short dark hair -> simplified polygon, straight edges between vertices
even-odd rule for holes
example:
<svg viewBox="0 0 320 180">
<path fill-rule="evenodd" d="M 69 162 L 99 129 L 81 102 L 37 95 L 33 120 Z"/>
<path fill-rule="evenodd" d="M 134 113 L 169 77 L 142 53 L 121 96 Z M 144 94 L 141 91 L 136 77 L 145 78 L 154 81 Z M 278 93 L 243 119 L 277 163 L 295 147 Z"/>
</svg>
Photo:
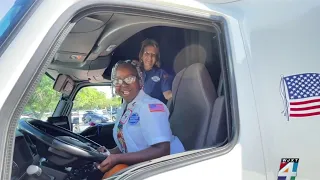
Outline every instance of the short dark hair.
<svg viewBox="0 0 320 180">
<path fill-rule="evenodd" d="M 151 39 L 148 39 L 144 40 L 141 44 L 141 46 L 139 54 L 139 61 L 140 59 L 141 63 L 143 63 L 142 61 L 142 57 L 144 53 L 144 49 L 148 46 L 152 46 L 158 49 L 158 54 L 156 56 L 156 61 L 155 65 L 158 67 L 162 66 L 161 65 L 160 58 L 160 50 L 159 45 L 155 40 Z"/>
</svg>

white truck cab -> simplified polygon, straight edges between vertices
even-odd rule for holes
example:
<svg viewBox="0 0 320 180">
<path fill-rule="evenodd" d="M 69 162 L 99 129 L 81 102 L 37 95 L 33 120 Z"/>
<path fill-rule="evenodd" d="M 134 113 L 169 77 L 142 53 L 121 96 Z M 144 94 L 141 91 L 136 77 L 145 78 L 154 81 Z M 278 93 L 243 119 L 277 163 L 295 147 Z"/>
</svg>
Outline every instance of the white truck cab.
<svg viewBox="0 0 320 180">
<path fill-rule="evenodd" d="M 115 146 L 111 133 L 114 123 L 114 113 L 121 103 L 121 98 L 115 97 L 110 78 L 111 69 L 118 60 L 137 59 L 141 42 L 148 37 L 159 41 L 162 67 L 173 76 L 173 98 L 167 105 L 171 112 L 170 121 L 173 133 L 179 137 L 186 148 L 186 152 L 171 155 L 133 165 L 113 175 L 108 179 L 224 179 L 247 180 L 319 180 L 318 166 L 320 111 L 320 34 L 319 11 L 320 1 L 312 0 L 308 1 L 288 0 L 279 1 L 255 0 L 129 0 L 2 0 L 0 9 L 0 176 L 2 180 L 13 179 L 90 179 L 95 170 L 93 164 L 104 159 L 95 149 L 101 145 L 111 148 Z"/>
</svg>

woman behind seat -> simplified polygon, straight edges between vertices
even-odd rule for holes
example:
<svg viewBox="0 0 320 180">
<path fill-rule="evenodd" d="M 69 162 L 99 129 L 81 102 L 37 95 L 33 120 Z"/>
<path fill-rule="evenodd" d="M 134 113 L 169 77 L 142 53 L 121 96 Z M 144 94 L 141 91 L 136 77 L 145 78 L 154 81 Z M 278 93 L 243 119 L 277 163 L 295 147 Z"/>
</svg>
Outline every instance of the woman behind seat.
<svg viewBox="0 0 320 180">
<path fill-rule="evenodd" d="M 143 80 L 141 71 L 139 69 L 138 64 L 133 61 L 125 61 L 116 64 L 112 71 L 112 81 L 117 94 L 121 96 L 124 100 L 124 102 L 119 110 L 115 124 L 113 134 L 117 147 L 109 151 L 111 154 L 97 167 L 103 172 L 107 171 L 111 168 L 118 164 L 125 164 L 130 165 L 157 158 L 167 155 L 184 151 L 184 148 L 180 140 L 176 137 L 172 135 L 168 119 L 169 113 L 165 105 L 160 101 L 147 95 L 142 89 Z"/>
<path fill-rule="evenodd" d="M 166 72 L 162 69 L 160 67 L 160 59 L 159 46 L 157 42 L 151 39 L 147 39 L 142 42 L 141 48 L 139 54 L 139 59 L 142 64 L 143 64 L 144 86 L 144 91 L 150 96 L 160 100 L 161 101 L 166 104 L 167 100 L 169 100 L 172 96 L 172 85 L 173 77 L 172 77 Z"/>
</svg>

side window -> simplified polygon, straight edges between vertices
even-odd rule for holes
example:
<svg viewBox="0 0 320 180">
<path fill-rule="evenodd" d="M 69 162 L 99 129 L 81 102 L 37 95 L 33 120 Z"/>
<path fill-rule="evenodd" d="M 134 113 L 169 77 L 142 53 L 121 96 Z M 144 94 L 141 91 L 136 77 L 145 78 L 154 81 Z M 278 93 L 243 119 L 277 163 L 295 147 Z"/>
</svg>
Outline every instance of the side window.
<svg viewBox="0 0 320 180">
<path fill-rule="evenodd" d="M 46 75 L 43 75 L 43 76 L 30 99 L 25 107 L 23 112 L 21 118 L 30 118 L 42 120 L 46 121 L 48 117 L 52 116 L 53 113 L 60 99 L 61 94 L 53 89 L 54 82 L 51 78 Z"/>
<path fill-rule="evenodd" d="M 71 116 L 73 125 L 73 131 L 76 133 L 80 133 L 90 126 L 102 125 L 105 124 L 114 123 L 118 107 L 121 105 L 121 98 L 118 96 L 114 96 L 113 89 L 111 86 L 89 86 L 85 87 L 78 91 L 77 95 L 75 97 Z"/>
</svg>

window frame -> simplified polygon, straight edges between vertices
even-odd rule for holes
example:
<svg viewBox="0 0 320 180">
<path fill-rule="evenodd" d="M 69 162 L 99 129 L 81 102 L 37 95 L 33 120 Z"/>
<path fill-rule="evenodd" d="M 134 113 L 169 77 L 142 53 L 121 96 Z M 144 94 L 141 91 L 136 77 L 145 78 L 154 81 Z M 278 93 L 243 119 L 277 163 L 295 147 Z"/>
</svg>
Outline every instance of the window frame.
<svg viewBox="0 0 320 180">
<path fill-rule="evenodd" d="M 227 65 L 230 71 L 226 72 L 229 81 L 225 83 L 231 86 L 230 94 L 233 99 L 226 103 L 231 103 L 231 113 L 233 125 L 236 125 L 233 130 L 235 131 L 231 142 L 222 149 L 217 150 L 209 149 L 189 153 L 180 157 L 188 157 L 183 162 L 179 162 L 176 166 L 172 163 L 169 168 L 171 170 L 206 160 L 225 154 L 232 150 L 237 142 L 239 134 L 239 125 L 238 110 L 236 102 L 237 101 L 236 97 L 235 78 L 233 73 L 232 58 L 229 42 L 224 42 L 226 45 L 226 50 L 222 51 L 227 61 L 229 61 Z M 74 16 L 90 5 L 102 5 L 95 2 L 87 3 L 80 3 L 69 8 L 59 17 L 59 21 L 55 26 L 62 27 L 59 29 L 52 30 L 51 28 L 48 36 L 49 42 L 41 42 L 46 45 L 38 48 L 41 49 L 35 53 L 30 61 L 32 62 L 26 69 L 30 70 L 32 66 L 39 66 L 39 70 L 34 74 L 26 76 L 23 76 L 26 72 L 22 73 L 22 76 L 18 81 L 15 86 L 22 84 L 24 79 L 28 81 L 24 83 L 31 83 L 26 86 L 28 90 L 32 90 L 32 86 L 39 80 L 39 76 L 43 73 L 43 69 L 47 67 L 49 60 L 45 54 L 48 53 L 50 57 L 54 48 L 50 49 L 51 42 L 56 42 L 55 40 L 64 25 L 68 24 L 70 16 Z M 223 30 L 227 29 L 227 24 L 224 17 L 216 15 L 205 18 L 198 14 L 187 15 L 186 12 L 178 11 L 178 10 L 174 13 L 174 17 L 179 17 L 183 19 L 182 15 L 198 20 L 201 18 L 211 22 L 217 21 L 222 23 Z M 163 6 L 158 6 L 154 5 L 145 10 L 139 9 L 138 13 L 144 12 L 152 14 L 151 10 L 157 10 L 156 13 L 160 14 L 160 17 L 165 16 L 161 13 L 168 11 L 172 13 L 172 9 L 166 11 Z M 2 177 L 7 178 L 11 171 L 10 169 L 11 159 L 6 159 L 3 164 Z M 136 174 L 139 176 L 143 172 L 146 178 L 164 171 L 162 168 L 158 167 L 157 172 L 150 172 L 150 170 L 141 171 L 141 172 Z M 5 147 L 11 151 L 13 148 L 10 138 L 12 138 L 13 131 L 3 138 L 6 138 L 6 143 Z M 9 118 L 10 120 L 10 125 L 16 123 L 16 114 L 21 113 L 15 108 L 8 113 L 14 113 L 14 116 Z M 15 99 L 11 94 L 7 100 L 13 100 L 19 108 L 24 101 Z M 20 93 L 23 97 L 23 99 L 27 99 L 29 94 L 22 90 L 14 93 Z M 113 5 L 118 3 L 105 1 L 103 5 Z M 228 40 L 228 31 L 223 35 Z M 119 11 L 123 12 L 123 7 L 120 7 Z M 98 6 L 100 8 L 105 8 L 108 6 Z M 117 7 L 113 6 L 110 9 L 117 9 Z M 131 3 L 137 5 L 137 2 L 129 2 Z M 133 7 L 131 11 L 137 11 Z M 6 155 L 11 153 L 6 151 Z M 3 172 L 4 171 L 8 171 L 8 173 Z M 38 58 L 41 57 L 45 56 L 44 58 Z M 140 3 L 141 8 L 143 7 Z M 39 63 L 35 65 L 34 63 Z M 120 5 L 124 4 L 119 3 Z"/>
</svg>

